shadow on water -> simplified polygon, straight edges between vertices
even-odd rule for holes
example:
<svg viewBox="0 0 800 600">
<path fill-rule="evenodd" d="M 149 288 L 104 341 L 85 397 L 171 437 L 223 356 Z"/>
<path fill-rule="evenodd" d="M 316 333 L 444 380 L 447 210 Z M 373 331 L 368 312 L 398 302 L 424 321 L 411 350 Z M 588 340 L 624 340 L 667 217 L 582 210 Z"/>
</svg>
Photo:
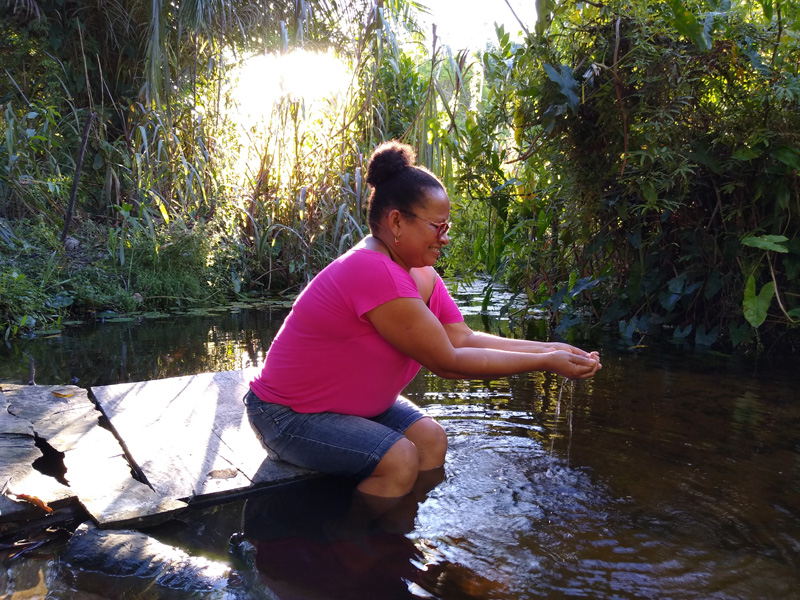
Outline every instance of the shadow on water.
<svg viewBox="0 0 800 600">
<path fill-rule="evenodd" d="M 440 597 L 466 600 L 493 597 L 500 588 L 499 584 L 481 576 L 460 564 L 449 561 L 409 535 L 414 529 L 420 498 L 408 498 L 385 513 L 375 516 L 359 502 L 352 483 L 326 478 L 290 486 L 247 501 L 243 513 L 243 537 L 252 543 L 257 571 L 262 581 L 282 599 L 301 599 L 382 600 Z"/>
<path fill-rule="evenodd" d="M 642 348 L 633 350 L 607 345 L 602 350 L 604 367 L 594 380 L 563 385 L 562 379 L 541 373 L 484 381 L 444 381 L 422 371 L 404 393 L 442 423 L 451 442 L 443 479 L 425 494 L 382 519 L 361 519 L 360 528 L 343 527 L 353 516 L 353 483 L 325 478 L 271 489 L 245 500 L 187 512 L 146 534 L 169 546 L 228 565 L 281 598 L 325 599 L 370 598 L 516 599 L 572 597 L 610 598 L 798 598 L 800 586 L 800 402 L 797 395 L 798 358 L 733 358 L 681 348 Z M 63 383 L 76 376 L 80 385 L 97 385 L 259 365 L 286 312 L 239 312 L 218 317 L 102 326 L 57 338 L 24 342 L 0 355 L 0 377 L 27 380 L 23 352 L 36 357 L 38 383 Z M 107 577 L 107 596 L 65 591 L 63 572 L 52 566 L 61 552 L 55 545 L 6 563 L 6 574 L 0 573 L 0 592 L 29 598 L 38 589 L 54 598 L 153 598 L 148 592 L 127 596 Z M 193 592 L 191 598 L 221 597 Z"/>
</svg>

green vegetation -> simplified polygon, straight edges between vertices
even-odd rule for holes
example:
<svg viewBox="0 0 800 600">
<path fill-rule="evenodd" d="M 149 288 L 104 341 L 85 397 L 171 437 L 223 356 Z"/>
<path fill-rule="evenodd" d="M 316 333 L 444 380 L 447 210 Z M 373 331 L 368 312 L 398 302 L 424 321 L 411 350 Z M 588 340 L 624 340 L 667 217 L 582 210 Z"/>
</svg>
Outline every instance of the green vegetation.
<svg viewBox="0 0 800 600">
<path fill-rule="evenodd" d="M 491 93 L 473 128 L 468 127 L 469 145 L 462 182 L 473 196 L 488 196 L 488 229 L 476 232 L 476 253 L 484 252 L 486 266 L 526 293 L 530 303 L 546 310 L 557 332 L 581 326 L 610 325 L 634 345 L 652 336 L 728 348 L 796 347 L 800 308 L 800 240 L 797 236 L 800 205 L 800 46 L 800 3 L 792 2 L 737 3 L 717 1 L 655 3 L 636 1 L 575 5 L 544 0 L 536 4 L 544 16 L 524 47 L 503 43 L 482 58 Z M 513 134 L 513 142 L 488 146 L 485 140 Z M 514 165 L 510 175 L 486 165 Z"/>
<path fill-rule="evenodd" d="M 101 2 L 102 10 L 81 0 L 0 1 L 0 231 L 0 330 L 9 338 L 96 310 L 141 311 L 217 305 L 241 298 L 294 293 L 326 263 L 365 234 L 364 160 L 379 141 L 398 137 L 415 146 L 421 161 L 442 177 L 454 201 L 454 237 L 443 267 L 449 276 L 488 276 L 487 296 L 500 283 L 519 293 L 509 311 L 515 325 L 542 328 L 542 318 L 556 336 L 583 336 L 591 329 L 610 328 L 633 345 L 660 339 L 737 351 L 794 350 L 800 343 L 800 242 L 797 223 L 800 203 L 800 1 L 791 0 L 750 3 L 725 0 L 621 0 L 581 3 L 536 0 L 541 19 L 519 44 L 500 28 L 497 43 L 474 56 L 424 41 L 413 20 L 419 5 L 411 0 L 349 2 L 261 0 L 217 4 Z M 238 69 L 253 55 L 289 52 L 293 48 L 332 52 L 352 70 L 352 81 L 335 99 L 318 103 L 287 92 L 279 96 L 261 121 L 241 131 L 235 119 Z"/>
</svg>

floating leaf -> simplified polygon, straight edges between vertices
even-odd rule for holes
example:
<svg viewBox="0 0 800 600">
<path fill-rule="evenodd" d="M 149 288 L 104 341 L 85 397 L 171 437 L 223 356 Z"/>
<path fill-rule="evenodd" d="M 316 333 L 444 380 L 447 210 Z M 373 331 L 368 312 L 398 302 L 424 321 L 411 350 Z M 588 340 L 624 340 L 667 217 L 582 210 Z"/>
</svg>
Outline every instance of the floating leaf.
<svg viewBox="0 0 800 600">
<path fill-rule="evenodd" d="M 746 283 L 743 305 L 743 311 L 745 318 L 754 328 L 758 328 L 765 321 L 770 304 L 774 295 L 774 282 L 769 282 L 763 286 L 760 292 L 756 296 L 755 287 L 755 279 L 751 274 Z"/>
<path fill-rule="evenodd" d="M 25 502 L 33 505 L 44 511 L 48 515 L 53 513 L 53 509 L 47 505 L 48 504 L 36 496 L 20 493 L 14 493 L 5 489 L 4 495 L 10 499 L 17 502 Z"/>
</svg>

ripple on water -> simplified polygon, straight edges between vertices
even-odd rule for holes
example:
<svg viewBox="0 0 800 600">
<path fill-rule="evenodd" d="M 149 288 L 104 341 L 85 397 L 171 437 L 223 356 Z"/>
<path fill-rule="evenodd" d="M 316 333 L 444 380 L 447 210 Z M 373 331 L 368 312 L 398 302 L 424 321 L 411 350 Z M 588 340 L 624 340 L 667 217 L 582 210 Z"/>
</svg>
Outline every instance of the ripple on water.
<svg viewBox="0 0 800 600">
<path fill-rule="evenodd" d="M 798 581 L 791 562 L 782 559 L 782 551 L 770 552 L 770 544 L 784 541 L 759 539 L 734 500 L 728 502 L 695 490 L 682 496 L 691 499 L 688 506 L 640 506 L 632 499 L 618 497 L 588 469 L 572 467 L 564 458 L 551 452 L 531 414 L 516 413 L 512 423 L 506 415 L 480 405 L 427 408 L 446 428 L 450 442 L 446 479 L 420 507 L 414 538 L 430 562 L 443 560 L 460 565 L 497 584 L 490 595 L 472 598 L 536 598 L 570 596 L 605 598 L 800 598 L 789 582 Z M 693 485 L 684 481 L 674 485 Z"/>
</svg>

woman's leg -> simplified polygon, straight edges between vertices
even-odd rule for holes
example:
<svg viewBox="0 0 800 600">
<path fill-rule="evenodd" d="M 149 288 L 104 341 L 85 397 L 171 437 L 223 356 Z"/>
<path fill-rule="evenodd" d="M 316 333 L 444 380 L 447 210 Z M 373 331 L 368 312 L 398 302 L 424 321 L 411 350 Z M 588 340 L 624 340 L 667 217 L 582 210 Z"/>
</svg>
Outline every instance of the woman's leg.
<svg viewBox="0 0 800 600">
<path fill-rule="evenodd" d="M 441 426 L 430 417 L 423 417 L 415 422 L 405 430 L 403 439 L 397 441 L 384 456 L 370 476 L 359 484 L 358 489 L 364 493 L 382 497 L 396 497 L 404 495 L 411 491 L 421 472 L 429 471 L 440 468 L 444 463 L 447 446 L 447 437 Z"/>
<path fill-rule="evenodd" d="M 263 444 L 277 457 L 302 467 L 331 474 L 349 475 L 362 479 L 358 487 L 362 493 L 381 498 L 399 498 L 410 492 L 421 471 L 427 471 L 443 465 L 447 442 L 443 429 L 433 419 L 424 416 L 416 406 L 401 396 L 390 409 L 373 419 L 331 413 L 299 414 L 284 406 L 262 402 L 251 392 L 246 399 L 248 417 Z"/>
<path fill-rule="evenodd" d="M 381 498 L 396 499 L 405 495 L 410 492 L 417 478 L 419 470 L 419 458 L 416 446 L 406 438 L 401 438 L 386 452 L 370 475 L 359 483 L 358 490 L 364 494 Z"/>
<path fill-rule="evenodd" d="M 373 474 L 381 459 L 391 455 L 387 461 L 402 473 L 403 462 L 413 466 L 413 472 L 405 475 L 413 480 L 416 474 L 418 460 L 413 444 L 404 438 L 401 432 L 372 420 L 350 415 L 331 413 L 297 413 L 288 407 L 261 401 L 252 393 L 246 397 L 247 414 L 252 427 L 262 443 L 270 452 L 271 456 L 305 468 L 327 474 L 349 476 L 360 480 Z M 403 458 L 413 451 L 413 458 Z"/>
<path fill-rule="evenodd" d="M 419 471 L 427 471 L 443 466 L 447 447 L 447 439 L 446 434 L 440 424 L 430 417 L 424 417 L 414 423 L 404 431 L 404 436 L 413 443 L 417 450 L 419 458 Z"/>
</svg>

